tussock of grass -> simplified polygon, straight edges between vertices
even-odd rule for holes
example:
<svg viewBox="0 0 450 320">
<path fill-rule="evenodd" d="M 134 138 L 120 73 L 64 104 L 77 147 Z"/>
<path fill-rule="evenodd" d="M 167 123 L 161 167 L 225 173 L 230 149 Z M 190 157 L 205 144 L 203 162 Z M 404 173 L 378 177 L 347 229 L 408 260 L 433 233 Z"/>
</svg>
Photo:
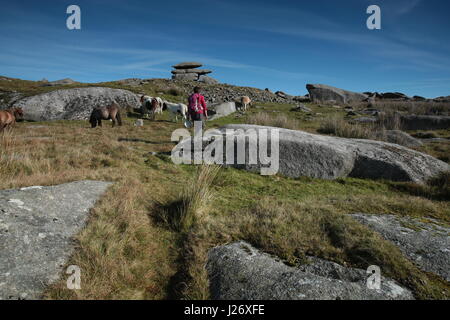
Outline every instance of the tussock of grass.
<svg viewBox="0 0 450 320">
<path fill-rule="evenodd" d="M 269 126 L 288 129 L 297 130 L 301 128 L 298 121 L 294 119 L 290 118 L 284 114 L 279 114 L 275 116 L 272 116 L 265 112 L 258 112 L 260 113 L 251 114 L 247 119 L 247 123 L 264 126 Z"/>
<path fill-rule="evenodd" d="M 203 165 L 198 168 L 197 174 L 189 181 L 187 181 L 182 191 L 177 199 L 166 205 L 162 206 L 159 218 L 165 222 L 169 227 L 178 232 L 187 232 L 202 219 L 206 209 L 212 198 L 213 194 L 211 188 L 221 166 L 209 165 Z"/>
</svg>

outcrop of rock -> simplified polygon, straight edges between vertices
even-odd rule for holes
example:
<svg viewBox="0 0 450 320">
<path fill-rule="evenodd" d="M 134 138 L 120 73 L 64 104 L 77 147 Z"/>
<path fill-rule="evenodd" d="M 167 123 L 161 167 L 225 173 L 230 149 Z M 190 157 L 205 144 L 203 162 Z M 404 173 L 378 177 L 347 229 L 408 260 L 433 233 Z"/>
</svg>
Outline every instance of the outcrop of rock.
<svg viewBox="0 0 450 320">
<path fill-rule="evenodd" d="M 282 103 L 297 104 L 297 102 L 292 99 L 296 97 L 284 99 L 269 91 L 251 87 L 243 87 L 220 83 L 218 84 L 207 85 L 200 84 L 202 89 L 202 93 L 205 97 L 208 106 L 212 104 L 216 104 L 224 102 L 232 102 L 236 99 L 243 96 L 248 96 L 252 101 L 265 102 Z M 178 96 L 184 95 L 185 96 L 192 94 L 194 87 L 199 85 L 199 83 L 194 81 L 175 81 L 168 79 L 149 79 L 148 83 L 157 88 L 156 91 L 166 92 L 168 88 L 175 88 L 178 92 Z"/>
<path fill-rule="evenodd" d="M 35 186 L 16 190 L 0 190 L 0 299 L 39 299 L 46 286 L 58 280 L 68 259 L 72 254 L 74 246 L 72 237 L 78 233 L 86 223 L 89 210 L 106 190 L 110 183 L 97 181 L 81 181 L 48 187 Z"/>
<path fill-rule="evenodd" d="M 425 223 L 410 217 L 398 217 L 391 215 L 380 215 L 352 214 L 351 216 L 362 223 L 381 234 L 385 239 L 389 240 L 399 247 L 399 248 L 406 256 L 417 264 L 423 270 L 437 274 L 447 281 L 450 281 L 450 228 L 439 225 L 431 219 L 431 223 Z"/>
<path fill-rule="evenodd" d="M 208 84 L 215 84 L 220 83 L 217 80 L 211 77 L 204 75 L 200 75 L 198 79 L 199 82 L 202 82 Z"/>
<path fill-rule="evenodd" d="M 401 120 L 402 128 L 405 130 L 431 130 L 450 129 L 450 116 L 439 116 L 417 115 L 402 115 Z"/>
<path fill-rule="evenodd" d="M 384 179 L 396 181 L 410 181 L 418 183 L 423 183 L 430 178 L 450 169 L 448 164 L 433 157 L 402 146 L 385 142 L 359 139 L 352 139 L 311 134 L 302 131 L 252 125 L 227 125 L 218 129 L 208 137 L 204 137 L 203 148 L 214 149 L 218 144 L 223 143 L 224 155 L 229 154 L 234 155 L 234 159 L 226 159 L 234 167 L 251 171 L 259 172 L 276 167 L 273 162 L 278 161 L 278 173 L 286 176 L 295 178 L 303 176 L 326 179 L 334 179 L 345 176 L 373 179 Z M 264 165 L 258 155 L 254 155 L 254 162 L 249 156 L 249 150 L 258 150 L 258 137 L 264 133 L 269 139 L 266 145 L 271 146 L 272 142 L 271 138 L 273 129 L 277 129 L 279 137 L 278 144 L 279 148 L 278 157 L 272 156 L 272 163 Z M 188 150 L 192 140 L 188 138 L 179 143 L 175 150 L 175 156 L 184 157 L 192 157 L 192 154 L 182 152 Z M 237 141 L 245 141 L 245 155 L 230 151 L 236 148 Z M 228 140 L 234 143 L 224 143 Z M 273 145 L 277 145 L 275 139 Z"/>
<path fill-rule="evenodd" d="M 304 95 L 306 96 L 294 96 L 293 99 L 294 101 L 302 103 L 307 102 L 311 102 L 311 98 L 310 100 L 309 95 Z"/>
<path fill-rule="evenodd" d="M 383 95 L 377 92 L 363 92 L 363 94 L 364 94 L 370 98 L 379 99 L 381 99 L 382 96 Z"/>
<path fill-rule="evenodd" d="M 215 79 L 205 75 L 212 73 L 212 71 L 205 69 L 196 69 L 202 66 L 202 64 L 198 62 L 183 62 L 176 65 L 172 66 L 175 70 L 171 71 L 173 80 L 192 81 L 199 81 L 208 84 L 215 84 L 219 82 Z"/>
<path fill-rule="evenodd" d="M 309 96 L 312 101 L 318 103 L 330 101 L 333 101 L 337 103 L 344 104 L 354 102 L 360 102 L 365 100 L 369 97 L 364 94 L 349 91 L 322 84 L 307 84 L 306 87 L 309 93 Z"/>
<path fill-rule="evenodd" d="M 196 73 L 199 75 L 205 75 L 213 72 L 211 70 L 203 69 L 176 69 L 171 71 L 172 74 L 176 74 L 191 73 Z"/>
<path fill-rule="evenodd" d="M 345 267 L 335 263 L 312 257 L 312 263 L 298 268 L 288 266 L 275 257 L 261 252 L 254 248 L 248 243 L 240 241 L 211 249 L 208 254 L 207 269 L 210 282 L 210 291 L 212 299 L 227 300 L 358 300 L 414 300 L 412 293 L 407 289 L 402 287 L 393 280 L 382 277 L 380 290 L 374 290 L 367 288 L 367 275 L 365 270 Z"/>
<path fill-rule="evenodd" d="M 385 93 L 382 93 L 381 95 L 381 99 L 386 100 L 399 100 L 397 101 L 407 100 L 411 99 L 411 98 L 404 94 L 399 92 L 389 92 Z"/>
<path fill-rule="evenodd" d="M 291 111 L 299 111 L 307 113 L 311 113 L 312 111 L 312 110 L 303 104 L 299 104 L 299 105 L 291 109 Z"/>
<path fill-rule="evenodd" d="M 199 76 L 198 75 L 197 73 L 183 73 L 179 74 L 174 74 L 172 77 L 172 79 L 176 80 L 189 81 L 197 81 Z"/>
<path fill-rule="evenodd" d="M 184 62 L 177 64 L 173 66 L 171 66 L 175 69 L 186 69 L 197 68 L 202 66 L 202 63 L 196 62 Z"/>
<path fill-rule="evenodd" d="M 211 105 L 208 109 L 209 120 L 214 120 L 222 117 L 227 116 L 235 112 L 236 112 L 236 103 L 234 102 L 225 102 L 219 104 Z"/>
<path fill-rule="evenodd" d="M 78 83 L 73 80 L 69 78 L 67 78 L 63 79 L 49 82 L 47 81 L 43 81 L 43 86 L 53 86 L 68 85 Z"/>
<path fill-rule="evenodd" d="M 23 93 L 22 93 L 15 91 L 2 91 L 0 88 L 0 109 L 6 109 L 17 101 L 18 101 L 23 98 Z"/>
<path fill-rule="evenodd" d="M 423 143 L 419 140 L 404 132 L 400 130 L 385 130 L 385 131 L 381 133 L 380 138 L 383 138 L 383 140 L 388 142 L 393 143 L 407 147 L 419 147 L 423 145 Z"/>
<path fill-rule="evenodd" d="M 282 91 L 276 91 L 275 94 L 279 97 L 283 99 L 292 99 L 295 98 L 291 96 Z"/>
<path fill-rule="evenodd" d="M 217 103 L 233 101 L 238 98 L 243 96 L 247 96 L 253 101 L 267 102 L 282 103 L 294 103 L 296 102 L 288 98 L 285 99 L 278 96 L 273 93 L 255 88 L 247 87 L 238 87 L 230 85 L 222 84 L 211 86 L 206 86 L 202 87 L 202 93 L 206 98 L 208 103 Z M 185 83 L 188 89 L 186 93 L 192 93 L 193 88 L 196 84 Z"/>
<path fill-rule="evenodd" d="M 21 107 L 24 111 L 24 119 L 34 121 L 63 120 L 87 120 L 95 107 L 106 106 L 114 101 L 118 103 L 123 109 L 128 107 L 135 108 L 140 107 L 139 97 L 135 94 L 127 90 L 106 88 L 102 87 L 91 87 L 87 88 L 79 88 L 58 90 L 29 97 L 20 100 L 14 103 L 14 107 Z"/>
<path fill-rule="evenodd" d="M 450 103 L 450 96 L 440 96 L 442 97 L 438 97 L 432 100 L 435 102 L 444 103 Z"/>
<path fill-rule="evenodd" d="M 138 86 L 143 85 L 147 83 L 147 80 L 138 78 L 125 78 L 127 79 L 123 79 L 115 81 L 117 83 L 121 85 L 132 86 Z"/>
<path fill-rule="evenodd" d="M 311 113 L 312 111 L 311 109 L 302 104 L 300 104 L 290 110 L 295 112 L 299 111 L 307 113 Z"/>
</svg>

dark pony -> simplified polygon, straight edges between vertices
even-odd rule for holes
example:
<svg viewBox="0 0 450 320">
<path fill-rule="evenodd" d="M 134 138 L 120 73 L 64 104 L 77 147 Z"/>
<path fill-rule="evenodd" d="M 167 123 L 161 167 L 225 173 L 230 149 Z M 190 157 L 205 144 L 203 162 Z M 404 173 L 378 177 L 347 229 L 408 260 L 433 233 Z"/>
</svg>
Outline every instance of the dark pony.
<svg viewBox="0 0 450 320">
<path fill-rule="evenodd" d="M 15 123 L 19 118 L 23 118 L 23 112 L 22 108 L 13 108 L 1 111 L 0 112 L 0 132 L 9 127 L 15 124 Z"/>
<path fill-rule="evenodd" d="M 89 122 L 91 123 L 92 128 L 95 128 L 97 125 L 101 127 L 102 125 L 101 120 L 112 120 L 112 127 L 114 127 L 117 122 L 119 126 L 122 126 L 122 122 L 119 105 L 115 102 L 112 102 L 112 104 L 106 107 L 95 108 L 92 112 L 90 118 Z"/>
</svg>

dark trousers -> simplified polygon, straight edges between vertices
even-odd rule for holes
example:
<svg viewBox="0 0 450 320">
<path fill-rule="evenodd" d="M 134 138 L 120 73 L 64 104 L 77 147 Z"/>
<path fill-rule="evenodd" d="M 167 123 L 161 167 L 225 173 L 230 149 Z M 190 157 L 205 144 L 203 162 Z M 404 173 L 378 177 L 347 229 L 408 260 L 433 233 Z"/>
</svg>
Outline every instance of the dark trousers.
<svg viewBox="0 0 450 320">
<path fill-rule="evenodd" d="M 205 129 L 206 127 L 206 118 L 204 114 L 196 113 L 192 112 L 191 114 L 190 112 L 191 119 L 193 122 L 197 121 L 201 121 L 202 123 L 202 129 Z"/>
</svg>

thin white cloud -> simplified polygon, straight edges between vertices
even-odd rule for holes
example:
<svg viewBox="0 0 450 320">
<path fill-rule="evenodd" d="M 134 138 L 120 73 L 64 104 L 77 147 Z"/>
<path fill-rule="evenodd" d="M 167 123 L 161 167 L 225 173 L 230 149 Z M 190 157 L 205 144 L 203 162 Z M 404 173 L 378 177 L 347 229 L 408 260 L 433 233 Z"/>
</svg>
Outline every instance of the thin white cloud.
<svg viewBox="0 0 450 320">
<path fill-rule="evenodd" d="M 409 0 L 403 3 L 402 3 L 398 10 L 398 12 L 400 15 L 404 15 L 409 13 L 419 5 L 422 1 L 423 0 Z"/>
<path fill-rule="evenodd" d="M 314 76 L 326 79 L 328 77 L 314 74 L 287 71 L 261 66 L 248 64 L 196 54 L 188 52 L 171 50 L 163 50 L 143 49 L 129 48 L 125 49 L 119 48 L 115 48 L 62 46 L 65 50 L 72 51 L 77 51 L 95 53 L 107 53 L 122 56 L 129 60 L 136 60 L 135 62 L 109 66 L 109 68 L 117 70 L 142 70 L 157 66 L 175 63 L 188 60 L 200 61 L 207 66 L 231 69 L 246 70 L 254 72 L 265 73 L 275 77 L 287 77 L 293 79 L 303 79 Z M 162 71 L 162 69 L 151 68 L 154 70 Z M 169 73 L 170 69 L 165 71 Z"/>
</svg>

